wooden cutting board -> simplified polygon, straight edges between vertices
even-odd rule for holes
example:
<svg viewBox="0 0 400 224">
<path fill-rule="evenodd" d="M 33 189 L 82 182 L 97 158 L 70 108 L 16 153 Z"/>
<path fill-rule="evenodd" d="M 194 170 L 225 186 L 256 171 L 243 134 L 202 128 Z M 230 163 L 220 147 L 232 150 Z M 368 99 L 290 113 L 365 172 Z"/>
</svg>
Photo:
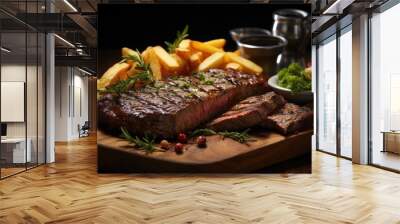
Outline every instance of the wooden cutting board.
<svg viewBox="0 0 400 224">
<path fill-rule="evenodd" d="M 196 144 L 186 144 L 184 153 L 179 155 L 175 153 L 173 149 L 165 152 L 156 152 L 149 154 L 134 148 L 126 140 L 108 135 L 98 130 L 97 142 L 98 140 L 98 173 L 141 173 L 145 172 L 158 173 L 194 173 L 239 173 L 250 172 L 311 152 L 311 138 L 313 131 L 308 130 L 289 136 L 283 136 L 276 133 L 264 131 L 257 131 L 257 133 L 251 133 L 253 139 L 246 144 L 242 144 L 228 138 L 222 139 L 222 137 L 217 135 L 213 136 L 207 136 L 207 148 L 198 148 Z"/>
</svg>

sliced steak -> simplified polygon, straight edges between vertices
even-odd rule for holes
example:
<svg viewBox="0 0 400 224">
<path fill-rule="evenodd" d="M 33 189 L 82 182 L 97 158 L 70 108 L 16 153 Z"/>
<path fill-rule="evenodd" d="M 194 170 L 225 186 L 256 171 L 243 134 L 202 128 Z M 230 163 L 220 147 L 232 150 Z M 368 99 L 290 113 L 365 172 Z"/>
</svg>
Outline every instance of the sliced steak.
<svg viewBox="0 0 400 224">
<path fill-rule="evenodd" d="M 273 92 L 269 92 L 263 95 L 253 96 L 248 98 L 242 101 L 234 106 L 227 112 L 212 121 L 208 124 L 207 127 L 216 131 L 231 131 L 242 130 L 250 127 L 257 126 L 261 122 L 270 114 L 276 110 L 280 108 L 286 103 L 285 99 L 281 96 Z"/>
<path fill-rule="evenodd" d="M 287 103 L 275 113 L 271 115 L 267 116 L 267 118 L 262 122 L 262 126 L 273 129 L 285 135 L 294 133 L 304 128 L 312 127 L 313 115 L 313 111 L 308 107 L 304 106 L 302 107 L 291 103 Z"/>
<path fill-rule="evenodd" d="M 119 134 L 121 127 L 125 127 L 134 135 L 141 135 L 148 133 L 159 137 L 168 138 L 175 137 L 178 133 L 189 131 L 206 122 L 226 111 L 234 105 L 247 97 L 264 93 L 266 89 L 265 81 L 259 76 L 250 75 L 228 70 L 213 69 L 208 72 L 189 76 L 168 79 L 164 81 L 158 81 L 155 86 L 149 85 L 138 91 L 130 91 L 126 93 L 116 94 L 103 94 L 98 101 L 99 125 L 101 129 L 112 133 Z"/>
</svg>

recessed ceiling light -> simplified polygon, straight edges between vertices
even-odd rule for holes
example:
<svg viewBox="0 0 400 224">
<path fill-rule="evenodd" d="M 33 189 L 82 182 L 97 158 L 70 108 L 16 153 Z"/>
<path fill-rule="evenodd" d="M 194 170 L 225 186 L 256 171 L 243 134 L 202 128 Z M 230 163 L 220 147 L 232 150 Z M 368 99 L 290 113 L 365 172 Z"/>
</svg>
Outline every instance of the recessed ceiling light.
<svg viewBox="0 0 400 224">
<path fill-rule="evenodd" d="M 93 74 L 79 67 L 77 67 L 78 69 L 79 70 L 84 73 L 90 76 L 93 75 Z"/>
<path fill-rule="evenodd" d="M 8 53 L 9 53 L 12 51 L 4 47 L 1 47 L 1 49 L 0 47 L 1 51 Z"/>
<path fill-rule="evenodd" d="M 343 10 L 353 3 L 356 0 L 336 0 L 325 10 L 324 11 L 322 14 L 326 15 L 331 14 L 336 14 L 336 15 L 344 13 L 343 12 Z"/>
<path fill-rule="evenodd" d="M 54 34 L 54 36 L 58 38 L 60 40 L 69 46 L 73 48 L 77 47 L 76 46 L 62 37 L 57 34 Z"/>
<path fill-rule="evenodd" d="M 68 7 L 72 9 L 74 12 L 78 12 L 78 10 L 67 0 L 63 0 L 66 5 L 68 5 Z"/>
</svg>

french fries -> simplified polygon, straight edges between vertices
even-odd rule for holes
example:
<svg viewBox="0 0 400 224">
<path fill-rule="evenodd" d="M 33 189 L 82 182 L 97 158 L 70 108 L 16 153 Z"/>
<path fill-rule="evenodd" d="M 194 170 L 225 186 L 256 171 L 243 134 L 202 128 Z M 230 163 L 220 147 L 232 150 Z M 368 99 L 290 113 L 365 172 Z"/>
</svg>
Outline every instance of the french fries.
<svg viewBox="0 0 400 224">
<path fill-rule="evenodd" d="M 169 70 L 179 69 L 179 65 L 175 58 L 174 58 L 166 51 L 160 46 L 157 46 L 152 48 L 155 54 L 160 61 L 160 62 L 163 66 Z"/>
<path fill-rule="evenodd" d="M 160 62 L 158 58 L 155 53 L 153 48 L 150 48 L 148 51 L 147 55 L 147 60 L 151 70 L 153 74 L 153 78 L 156 80 L 160 80 L 163 78 L 162 71 L 162 67 Z M 146 59 L 145 60 L 146 62 Z"/>
<path fill-rule="evenodd" d="M 98 87 L 99 89 L 103 89 L 107 87 L 116 83 L 121 80 L 126 79 L 127 73 L 127 72 L 131 66 L 131 65 L 125 62 L 119 62 L 115 64 L 106 71 L 100 79 L 98 83 Z"/>
<path fill-rule="evenodd" d="M 191 55 L 189 60 L 190 66 L 192 69 L 193 70 L 197 70 L 198 66 L 200 65 L 203 60 L 204 56 L 202 52 L 198 52 Z"/>
<path fill-rule="evenodd" d="M 124 57 L 128 57 L 126 56 L 132 55 L 138 57 L 139 57 L 138 53 L 135 51 L 129 48 L 125 47 L 123 48 L 122 49 L 122 56 Z"/>
<path fill-rule="evenodd" d="M 225 46 L 226 40 L 224 39 L 213 39 L 215 40 L 211 40 L 203 43 L 205 44 L 213 46 L 217 48 L 221 48 L 221 49 Z"/>
<path fill-rule="evenodd" d="M 225 69 L 232 69 L 237 71 L 241 71 L 242 70 L 242 66 L 240 64 L 233 62 L 229 62 L 231 63 L 227 63 L 225 66 Z"/>
<path fill-rule="evenodd" d="M 126 60 L 126 63 L 130 64 L 131 66 L 129 70 L 128 70 L 126 74 L 121 74 L 120 79 L 120 80 L 124 80 L 133 75 L 137 73 L 136 66 L 136 62 L 135 62 L 131 60 Z M 137 52 L 129 48 L 125 47 L 123 48 L 122 49 L 122 56 L 124 57 L 133 56 L 137 56 L 135 57 L 139 58 L 139 56 Z"/>
<path fill-rule="evenodd" d="M 152 47 L 150 46 L 146 48 L 141 54 L 144 59 L 148 57 L 148 53 Z"/>
<path fill-rule="evenodd" d="M 210 69 L 211 68 L 217 68 L 221 66 L 224 62 L 224 58 L 225 54 L 224 52 L 215 52 L 215 53 L 205 59 L 198 67 L 198 71 L 205 71 Z"/>
<path fill-rule="evenodd" d="M 188 73 L 190 69 L 188 67 L 188 63 L 185 59 L 181 57 L 177 54 L 171 54 L 172 57 L 177 61 L 179 65 L 179 69 L 178 69 L 174 72 L 171 73 L 174 74 L 181 74 L 183 75 Z"/>
<path fill-rule="evenodd" d="M 188 48 L 176 48 L 175 51 L 176 54 L 182 58 L 186 60 L 188 60 L 193 53 L 193 51 L 192 51 Z"/>
<path fill-rule="evenodd" d="M 239 56 L 240 56 L 240 50 L 239 49 L 233 52 L 233 53 Z"/>
<path fill-rule="evenodd" d="M 166 78 L 170 75 L 185 75 L 190 74 L 194 71 L 206 71 L 213 68 L 219 68 L 230 69 L 258 75 L 262 73 L 262 68 L 253 62 L 240 56 L 239 50 L 232 52 L 225 52 L 223 49 L 226 43 L 226 39 L 216 39 L 204 42 L 187 39 L 183 39 L 179 44 L 177 48 L 172 52 L 167 52 L 162 46 L 149 46 L 141 53 L 126 47 L 122 48 L 121 51 L 123 57 L 135 56 L 139 58 L 142 57 L 145 63 L 148 64 L 153 75 L 154 80 L 161 80 Z M 141 70 L 137 68 L 137 61 L 127 59 L 127 60 L 118 62 L 108 69 L 98 81 L 98 89 L 104 89 L 116 83 L 121 80 L 125 80 L 129 77 L 135 75 Z"/>
<path fill-rule="evenodd" d="M 191 47 L 196 50 L 207 53 L 212 54 L 216 52 L 223 52 L 223 50 L 221 49 L 208 44 L 197 41 L 191 41 Z"/>
<path fill-rule="evenodd" d="M 178 46 L 178 48 L 183 49 L 189 49 L 191 44 L 191 40 L 187 39 L 183 39 L 185 40 L 182 40 Z"/>
<path fill-rule="evenodd" d="M 224 55 L 226 55 L 226 60 L 232 62 L 234 62 L 242 66 L 244 71 L 247 72 L 258 75 L 262 73 L 262 68 L 253 62 L 240 56 L 236 55 L 237 54 L 230 52 L 228 52 Z"/>
</svg>

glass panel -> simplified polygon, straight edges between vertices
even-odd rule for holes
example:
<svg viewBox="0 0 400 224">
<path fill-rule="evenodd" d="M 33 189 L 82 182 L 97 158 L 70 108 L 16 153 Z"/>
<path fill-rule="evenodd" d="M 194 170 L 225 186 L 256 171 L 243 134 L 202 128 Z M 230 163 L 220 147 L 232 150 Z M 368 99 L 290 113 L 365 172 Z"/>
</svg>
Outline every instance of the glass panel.
<svg viewBox="0 0 400 224">
<path fill-rule="evenodd" d="M 38 84 L 38 145 L 38 164 L 42 164 L 45 163 L 45 61 L 46 57 L 45 50 L 45 35 L 39 32 L 38 39 L 38 80 L 37 78 Z"/>
<path fill-rule="evenodd" d="M 400 52 L 400 44 L 398 40 L 398 31 L 392 28 L 398 26 L 397 24 L 400 19 L 400 3 L 384 12 L 373 16 L 371 20 L 372 37 L 371 50 L 372 67 L 371 82 L 371 117 L 372 163 L 393 169 L 400 170 L 400 102 L 398 98 L 400 94 L 400 70 L 398 58 L 398 52 Z M 386 135 L 381 132 L 388 132 Z"/>
<path fill-rule="evenodd" d="M 336 153 L 336 37 L 332 36 L 327 42 L 321 44 L 318 49 L 318 92 L 317 96 L 318 114 L 317 120 L 318 124 L 318 130 L 317 145 L 318 149 L 332 153 Z"/>
<path fill-rule="evenodd" d="M 350 30 L 345 33 L 341 35 L 340 40 L 340 97 L 340 136 L 340 143 L 341 155 L 347 157 L 352 158 L 352 37 L 351 26 Z"/>
<path fill-rule="evenodd" d="M 26 32 L 14 32 L 10 33 L 1 33 L 1 47 L 8 50 L 1 50 L 1 120 L 7 133 L 2 132 L 1 149 L 1 169 L 2 177 L 8 176 L 21 171 L 25 170 L 26 160 L 30 161 L 31 156 L 28 143 L 28 152 L 26 149 L 27 144 L 26 139 L 25 101 L 26 81 Z"/>
<path fill-rule="evenodd" d="M 26 109 L 27 111 L 27 141 L 29 145 L 27 149 L 31 151 L 29 160 L 28 161 L 28 167 L 32 167 L 37 165 L 37 161 L 38 153 L 37 155 L 38 145 L 37 137 L 38 127 L 38 121 L 37 117 L 38 113 L 37 109 L 37 100 L 38 96 L 37 79 L 38 79 L 37 75 L 38 71 L 37 64 L 38 60 L 37 51 L 37 44 L 38 38 L 36 32 L 28 32 L 27 35 L 27 47 L 28 51 L 27 60 L 27 97 L 26 101 L 27 105 Z"/>
<path fill-rule="evenodd" d="M 27 114 L 27 141 L 28 145 L 27 149 L 31 151 L 30 156 L 30 160 L 27 164 L 28 169 L 29 168 L 37 166 L 38 160 L 38 98 L 38 33 L 34 30 L 27 29 L 27 34 L 27 96 L 26 102 L 27 106 L 26 108 Z M 27 2 L 27 7 L 26 9 L 27 13 L 38 13 L 38 6 L 36 1 L 31 2 Z M 31 19 L 33 23 L 36 23 L 35 19 Z"/>
</svg>

